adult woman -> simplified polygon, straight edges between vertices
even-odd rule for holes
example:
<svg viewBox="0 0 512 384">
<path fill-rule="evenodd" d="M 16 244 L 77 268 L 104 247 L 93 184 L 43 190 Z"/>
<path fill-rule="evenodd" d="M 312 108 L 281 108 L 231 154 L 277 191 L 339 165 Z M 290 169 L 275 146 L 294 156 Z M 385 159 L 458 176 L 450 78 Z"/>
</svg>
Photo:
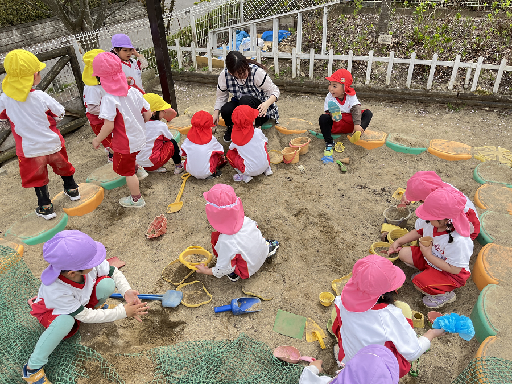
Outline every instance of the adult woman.
<svg viewBox="0 0 512 384">
<path fill-rule="evenodd" d="M 255 61 L 248 59 L 241 53 L 237 51 L 232 51 L 227 54 L 225 70 L 220 73 L 218 80 L 217 93 L 217 97 L 213 115 L 214 124 L 217 124 L 219 117 L 219 111 L 227 127 L 223 140 L 230 143 L 233 124 L 231 117 L 234 110 L 238 105 L 248 105 L 254 109 L 258 109 L 259 114 L 255 121 L 255 126 L 259 127 L 270 118 L 274 118 L 277 123 L 279 118 L 278 109 L 275 103 L 278 99 L 280 94 L 278 87 L 272 81 L 266 72 L 264 67 Z M 234 96 L 229 102 L 229 92 Z"/>
</svg>

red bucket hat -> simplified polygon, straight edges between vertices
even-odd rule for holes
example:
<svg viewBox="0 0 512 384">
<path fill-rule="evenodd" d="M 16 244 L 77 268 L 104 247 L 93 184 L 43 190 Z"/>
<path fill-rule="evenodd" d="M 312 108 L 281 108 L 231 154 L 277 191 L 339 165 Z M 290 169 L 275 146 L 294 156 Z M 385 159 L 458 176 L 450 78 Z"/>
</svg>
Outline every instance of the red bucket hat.
<svg viewBox="0 0 512 384">
<path fill-rule="evenodd" d="M 365 257 L 357 261 L 353 268 L 352 276 L 345 285 L 341 294 L 341 298 L 343 305 L 348 311 L 355 312 L 364 312 L 372 308 L 377 302 L 380 296 L 387 292 L 394 291 L 403 285 L 406 277 L 403 271 L 387 259 L 378 255 L 373 254 Z"/>
<path fill-rule="evenodd" d="M 357 93 L 356 92 L 353 88 L 349 87 L 353 84 L 353 79 L 351 74 L 348 70 L 344 69 L 340 69 L 336 71 L 329 77 L 325 77 L 326 80 L 330 81 L 334 81 L 343 84 L 345 93 L 351 96 L 355 95 Z"/>
<path fill-rule="evenodd" d="M 441 178 L 433 171 L 419 171 L 414 174 L 407 182 L 407 187 L 405 193 L 407 200 L 414 201 L 424 201 L 428 195 L 438 188 L 450 187 L 450 185 L 443 182 Z"/>
<path fill-rule="evenodd" d="M 101 85 L 107 93 L 116 96 L 127 96 L 129 87 L 128 86 L 126 76 L 122 69 L 121 58 L 110 52 L 105 52 L 97 54 L 93 61 L 93 76 L 99 76 Z"/>
<path fill-rule="evenodd" d="M 213 118 L 211 114 L 205 111 L 201 110 L 194 114 L 191 120 L 192 127 L 187 134 L 187 138 L 192 142 L 199 145 L 206 144 L 210 142 L 212 138 L 212 134 Z"/>
<path fill-rule="evenodd" d="M 231 138 L 233 143 L 237 145 L 242 146 L 246 144 L 250 141 L 254 134 L 254 127 L 253 123 L 259 113 L 258 109 L 254 109 L 247 105 L 240 105 L 234 109 L 232 116 L 233 126 L 232 134 Z"/>
<path fill-rule="evenodd" d="M 453 225 L 455 230 L 462 236 L 466 237 L 470 236 L 470 223 L 464 211 L 466 202 L 466 198 L 463 193 L 452 187 L 445 187 L 443 188 L 438 188 L 427 196 L 423 204 L 418 207 L 415 212 L 418 217 L 424 220 L 438 220 L 449 219 Z"/>
</svg>

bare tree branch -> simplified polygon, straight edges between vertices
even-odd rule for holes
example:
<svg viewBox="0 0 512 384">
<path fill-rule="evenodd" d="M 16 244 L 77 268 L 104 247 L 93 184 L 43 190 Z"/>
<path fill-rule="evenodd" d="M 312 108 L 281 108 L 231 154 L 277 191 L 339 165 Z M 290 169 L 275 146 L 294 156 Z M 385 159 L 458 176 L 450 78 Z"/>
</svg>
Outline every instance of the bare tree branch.
<svg viewBox="0 0 512 384">
<path fill-rule="evenodd" d="M 127 5 L 130 1 L 126 0 L 124 2 L 116 3 L 119 4 L 116 8 L 112 5 L 109 6 L 114 9 L 109 13 L 103 12 L 103 4 L 101 8 L 102 8 L 101 14 L 105 15 L 104 16 L 100 21 L 99 14 L 95 21 L 94 25 L 94 29 L 98 29 L 101 28 L 105 20 L 109 18 L 110 16 L 118 11 L 123 7 Z M 108 2 L 108 0 L 102 0 L 102 4 L 104 2 Z M 106 7 L 105 10 L 106 11 Z"/>
</svg>

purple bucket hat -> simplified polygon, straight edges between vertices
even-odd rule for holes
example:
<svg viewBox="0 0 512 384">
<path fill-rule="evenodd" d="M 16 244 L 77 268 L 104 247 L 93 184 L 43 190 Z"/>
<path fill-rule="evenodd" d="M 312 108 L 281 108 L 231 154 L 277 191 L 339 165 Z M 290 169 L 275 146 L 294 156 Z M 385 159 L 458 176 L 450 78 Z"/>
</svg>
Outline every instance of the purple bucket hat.
<svg viewBox="0 0 512 384">
<path fill-rule="evenodd" d="M 128 35 L 122 34 L 114 34 L 111 41 L 112 43 L 112 47 L 115 48 L 134 48 L 130 39 Z"/>
<path fill-rule="evenodd" d="M 336 384 L 399 384 L 399 366 L 396 358 L 389 349 L 381 345 L 368 345 L 358 351 L 356 355 L 351 360 L 346 363 L 345 368 L 329 383 Z"/>
<path fill-rule="evenodd" d="M 89 269 L 97 266 L 105 260 L 106 250 L 103 244 L 95 241 L 89 235 L 77 230 L 65 230 L 58 233 L 43 245 L 43 259 L 51 264 L 42 272 L 41 277 L 43 284 L 48 286 L 55 281 L 63 270 L 71 270 L 75 271 Z"/>
</svg>

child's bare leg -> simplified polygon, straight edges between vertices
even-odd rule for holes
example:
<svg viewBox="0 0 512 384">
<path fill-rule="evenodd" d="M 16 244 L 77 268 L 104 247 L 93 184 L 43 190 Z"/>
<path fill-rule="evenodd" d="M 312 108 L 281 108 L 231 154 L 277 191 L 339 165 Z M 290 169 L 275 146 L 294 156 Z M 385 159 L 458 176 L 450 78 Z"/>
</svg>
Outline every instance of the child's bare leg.
<svg viewBox="0 0 512 384">
<path fill-rule="evenodd" d="M 414 265 L 413 259 L 412 256 L 412 252 L 411 247 L 403 247 L 399 252 L 399 259 L 409 266 L 417 269 Z"/>
<path fill-rule="evenodd" d="M 130 192 L 130 195 L 135 196 L 139 196 L 140 194 L 139 181 L 136 175 L 131 175 L 133 176 L 126 176 L 126 182 Z"/>
</svg>

